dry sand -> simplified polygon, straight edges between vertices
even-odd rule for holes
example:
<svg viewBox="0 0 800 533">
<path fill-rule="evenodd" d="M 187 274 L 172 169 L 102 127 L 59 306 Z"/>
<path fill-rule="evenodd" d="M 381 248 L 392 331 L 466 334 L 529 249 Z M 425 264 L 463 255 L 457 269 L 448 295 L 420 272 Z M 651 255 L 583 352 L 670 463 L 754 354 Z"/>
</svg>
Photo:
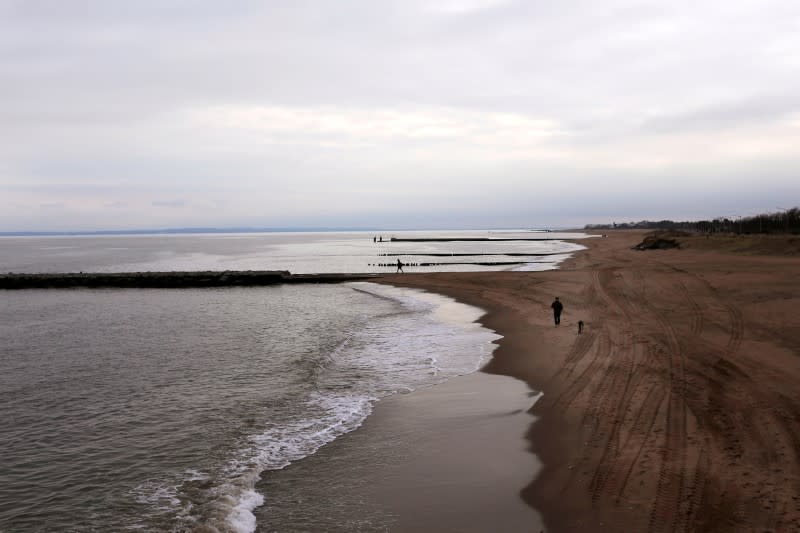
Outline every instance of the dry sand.
<svg viewBox="0 0 800 533">
<path fill-rule="evenodd" d="M 504 336 L 485 371 L 517 377 L 545 395 L 531 410 L 538 419 L 525 435 L 545 468 L 521 490 L 521 498 L 542 513 L 547 531 L 800 531 L 800 256 L 782 254 L 780 242 L 759 248 L 742 240 L 731 246 L 731 240 L 688 238 L 678 250 L 632 251 L 644 232 L 609 232 L 608 236 L 581 242 L 589 246 L 557 271 L 476 273 L 408 274 L 384 277 L 385 283 L 429 289 L 488 310 L 481 322 Z M 549 305 L 559 295 L 565 306 L 561 327 L 554 327 Z M 487 460 L 503 463 L 517 459 L 491 453 Z M 492 432 L 475 430 L 471 438 L 492 439 Z M 577 334 L 578 319 L 586 323 L 584 334 Z M 519 469 L 532 468 L 520 461 Z"/>
</svg>

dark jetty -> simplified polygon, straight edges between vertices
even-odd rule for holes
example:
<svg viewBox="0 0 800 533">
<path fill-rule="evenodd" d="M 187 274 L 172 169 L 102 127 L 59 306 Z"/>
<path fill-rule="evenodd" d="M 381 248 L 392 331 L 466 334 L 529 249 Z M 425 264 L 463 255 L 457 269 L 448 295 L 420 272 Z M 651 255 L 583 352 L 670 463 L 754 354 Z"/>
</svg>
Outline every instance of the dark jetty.
<svg viewBox="0 0 800 533">
<path fill-rule="evenodd" d="M 422 267 L 439 266 L 462 265 L 494 266 L 507 266 L 537 263 L 541 263 L 537 261 L 487 261 L 485 262 L 419 262 L 403 263 L 403 266 L 415 266 Z M 396 267 L 398 263 L 377 263 L 373 266 L 386 267 Z"/>
<path fill-rule="evenodd" d="M 81 273 L 46 273 L 26 274 L 18 273 L 0 274 L 0 289 L 57 288 L 184 288 L 242 286 L 258 286 L 293 283 L 337 283 L 375 278 L 379 274 L 292 274 L 287 271 L 186 271 L 182 272 Z"/>
</svg>

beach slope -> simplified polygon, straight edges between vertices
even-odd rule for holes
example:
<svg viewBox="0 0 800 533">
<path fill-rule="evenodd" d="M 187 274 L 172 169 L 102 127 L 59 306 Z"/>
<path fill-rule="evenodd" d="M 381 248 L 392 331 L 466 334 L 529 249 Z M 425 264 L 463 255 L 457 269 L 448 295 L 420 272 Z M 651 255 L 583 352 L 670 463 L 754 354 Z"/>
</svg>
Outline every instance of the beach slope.
<svg viewBox="0 0 800 533">
<path fill-rule="evenodd" d="M 580 242 L 589 246 L 557 271 L 523 272 L 408 274 L 381 278 L 392 285 L 418 287 L 445 294 L 488 311 L 480 321 L 504 336 L 485 372 L 514 376 L 545 395 L 531 409 L 537 420 L 526 434 L 531 448 L 545 466 L 521 491 L 520 497 L 542 512 L 547 531 L 800 531 L 800 303 L 800 256 L 781 252 L 782 246 L 758 247 L 699 237 L 684 238 L 680 249 L 639 251 L 630 249 L 643 239 L 644 232 L 630 231 Z M 549 303 L 558 295 L 565 306 L 560 327 L 554 325 Z M 577 321 L 585 322 L 584 333 L 578 334 Z"/>
</svg>

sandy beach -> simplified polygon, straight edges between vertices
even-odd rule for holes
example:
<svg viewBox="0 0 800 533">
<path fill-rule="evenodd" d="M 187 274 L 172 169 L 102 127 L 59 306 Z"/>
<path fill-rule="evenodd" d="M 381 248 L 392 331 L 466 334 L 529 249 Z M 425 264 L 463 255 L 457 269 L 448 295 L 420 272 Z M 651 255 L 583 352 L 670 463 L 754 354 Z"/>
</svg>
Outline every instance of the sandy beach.
<svg viewBox="0 0 800 533">
<path fill-rule="evenodd" d="M 645 232 L 621 231 L 580 242 L 588 247 L 556 271 L 534 272 L 407 274 L 381 278 L 392 285 L 416 287 L 447 295 L 487 311 L 481 322 L 503 336 L 485 372 L 515 377 L 544 395 L 530 410 L 536 422 L 528 422 L 527 445 L 543 464 L 541 471 L 513 454 L 492 453 L 493 429 L 473 426 L 469 439 L 487 444 L 484 460 L 531 473 L 516 495 L 541 513 L 546 531 L 800 531 L 800 344 L 800 262 L 795 241 L 738 237 L 685 237 L 679 250 L 633 251 L 631 247 L 641 241 Z M 554 326 L 549 303 L 558 295 L 565 306 L 560 327 Z M 438 521 L 426 530 L 455 530 Z M 467 454 L 458 446 L 452 446 L 453 456 Z M 463 510 L 474 509 L 474 502 L 463 501 Z M 584 333 L 578 334 L 577 321 L 585 322 Z M 484 512 L 498 516 L 487 502 Z M 501 516 L 495 529 L 504 530 Z M 529 530 L 539 530 L 534 520 Z"/>
<path fill-rule="evenodd" d="M 406 394 L 399 394 L 378 402 L 373 413 L 358 430 L 345 434 L 304 459 L 264 477 L 257 489 L 270 497 L 270 503 L 260 510 L 259 531 L 334 531 L 449 532 L 478 533 L 493 531 L 515 533 L 540 532 L 544 527 L 539 513 L 519 496 L 519 490 L 530 482 L 531 474 L 542 469 L 538 458 L 527 450 L 526 430 L 534 419 L 528 411 L 535 399 L 524 382 L 509 377 L 478 372 Z M 289 489 L 297 482 L 304 485 L 302 502 L 285 496 L 298 493 Z M 270 527 L 276 520 L 285 525 L 276 529 Z M 317 502 L 307 507 L 304 502 Z"/>
</svg>

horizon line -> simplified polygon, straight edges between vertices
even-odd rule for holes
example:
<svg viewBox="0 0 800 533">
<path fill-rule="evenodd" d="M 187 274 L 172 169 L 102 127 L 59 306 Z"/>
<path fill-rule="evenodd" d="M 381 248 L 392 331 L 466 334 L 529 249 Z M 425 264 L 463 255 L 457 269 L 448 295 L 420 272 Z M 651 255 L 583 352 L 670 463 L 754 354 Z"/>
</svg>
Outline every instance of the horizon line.
<svg viewBox="0 0 800 533">
<path fill-rule="evenodd" d="M 473 231 L 478 230 L 487 231 L 510 230 L 525 231 L 563 231 L 571 228 L 543 228 L 539 227 L 523 228 L 496 227 L 482 228 L 397 228 L 392 229 L 371 227 L 335 226 L 313 226 L 309 227 L 295 226 L 288 226 L 284 227 L 194 227 L 143 229 L 128 229 L 70 230 L 32 230 L 0 231 L 0 237 L 57 236 L 150 235 L 187 234 L 202 234 L 249 233 L 291 233 L 314 232 L 380 232 L 403 231 Z"/>
</svg>

